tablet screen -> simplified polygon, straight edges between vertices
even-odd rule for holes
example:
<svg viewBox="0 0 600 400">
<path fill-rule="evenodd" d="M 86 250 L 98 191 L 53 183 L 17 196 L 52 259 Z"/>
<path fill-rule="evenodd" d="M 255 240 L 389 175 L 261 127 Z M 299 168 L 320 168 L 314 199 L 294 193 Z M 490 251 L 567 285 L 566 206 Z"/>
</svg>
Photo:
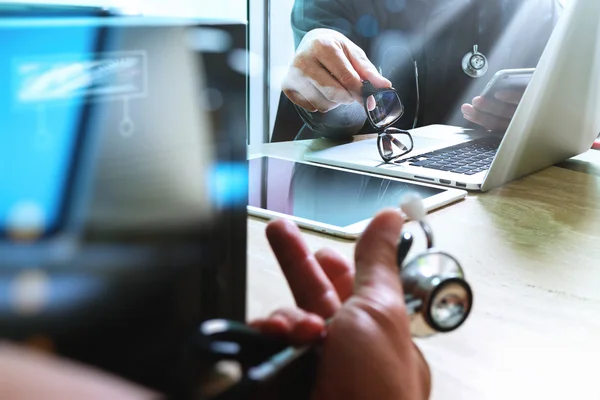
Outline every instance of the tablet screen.
<svg viewBox="0 0 600 400">
<path fill-rule="evenodd" d="M 367 175 L 269 157 L 262 157 L 249 160 L 249 205 L 259 208 L 335 226 L 344 227 L 372 218 L 377 212 L 386 207 L 398 207 L 403 196 L 409 192 L 418 193 L 423 199 L 443 192 L 446 190 L 402 181 Z"/>
</svg>

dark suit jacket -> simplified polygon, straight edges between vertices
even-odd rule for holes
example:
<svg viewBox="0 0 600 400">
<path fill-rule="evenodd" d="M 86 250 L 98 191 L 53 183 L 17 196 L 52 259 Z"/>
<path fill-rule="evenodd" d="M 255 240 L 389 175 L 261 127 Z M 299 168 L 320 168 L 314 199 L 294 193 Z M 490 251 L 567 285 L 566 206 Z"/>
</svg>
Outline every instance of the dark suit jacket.
<svg viewBox="0 0 600 400">
<path fill-rule="evenodd" d="M 338 30 L 363 49 L 371 60 L 400 92 L 406 113 L 394 126 L 405 129 L 411 128 L 418 105 L 418 126 L 438 123 L 469 126 L 462 116 L 460 106 L 478 94 L 495 72 L 501 69 L 535 67 L 543 51 L 562 9 L 558 0 L 295 0 L 291 18 L 296 48 L 308 30 L 326 28 Z M 327 113 L 310 113 L 294 105 L 282 94 L 272 141 L 290 140 L 294 138 L 327 137 L 334 138 L 374 131 L 365 122 L 366 116 L 361 104 L 341 106 Z M 463 56 L 473 49 L 474 44 L 489 60 L 489 70 L 483 77 L 475 79 L 466 75 L 461 66 Z M 419 83 L 418 102 L 413 60 L 417 62 Z"/>
</svg>

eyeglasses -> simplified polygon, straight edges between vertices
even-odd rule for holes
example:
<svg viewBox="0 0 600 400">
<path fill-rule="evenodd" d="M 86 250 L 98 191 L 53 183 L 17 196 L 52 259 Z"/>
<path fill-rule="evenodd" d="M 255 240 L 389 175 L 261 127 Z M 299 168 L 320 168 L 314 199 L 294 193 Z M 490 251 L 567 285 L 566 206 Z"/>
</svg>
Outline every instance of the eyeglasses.
<svg viewBox="0 0 600 400">
<path fill-rule="evenodd" d="M 368 81 L 363 81 L 362 94 L 364 107 L 369 121 L 374 128 L 378 131 L 377 146 L 381 158 L 387 163 L 399 158 L 413 150 L 413 141 L 412 137 L 408 131 L 391 127 L 391 125 L 401 118 L 404 113 L 404 107 L 396 90 L 392 88 L 377 89 Z"/>
</svg>

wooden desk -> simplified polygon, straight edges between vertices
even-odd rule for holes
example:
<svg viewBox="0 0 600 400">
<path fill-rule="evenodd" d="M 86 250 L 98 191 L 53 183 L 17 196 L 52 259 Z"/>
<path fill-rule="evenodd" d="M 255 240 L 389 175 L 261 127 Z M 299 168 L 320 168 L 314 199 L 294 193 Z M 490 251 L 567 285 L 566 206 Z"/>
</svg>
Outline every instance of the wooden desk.
<svg viewBox="0 0 600 400">
<path fill-rule="evenodd" d="M 597 366 L 600 355 L 600 151 L 591 151 L 581 156 L 486 193 L 470 193 L 465 200 L 432 213 L 429 219 L 435 233 L 437 246 L 455 255 L 461 262 L 474 291 L 475 303 L 469 320 L 457 331 L 417 341 L 431 366 L 433 375 L 433 399 L 600 399 L 600 373 Z M 248 224 L 249 289 L 248 318 L 263 316 L 279 307 L 293 304 L 293 299 L 265 238 L 265 221 L 249 217 Z M 325 140 L 263 145 L 249 149 L 251 154 L 259 152 L 290 157 L 300 157 L 307 149 L 329 145 Z M 313 250 L 330 245 L 352 258 L 354 243 L 305 230 L 306 241 Z M 422 235 L 412 222 L 406 226 L 417 234 L 416 252 L 424 247 Z"/>
</svg>

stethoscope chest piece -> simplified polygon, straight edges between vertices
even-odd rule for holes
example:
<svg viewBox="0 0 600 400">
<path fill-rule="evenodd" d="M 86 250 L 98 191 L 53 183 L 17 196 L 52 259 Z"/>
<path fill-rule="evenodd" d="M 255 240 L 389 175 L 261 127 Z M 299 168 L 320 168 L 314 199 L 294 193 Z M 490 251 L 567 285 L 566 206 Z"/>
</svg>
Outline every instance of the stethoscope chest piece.
<svg viewBox="0 0 600 400">
<path fill-rule="evenodd" d="M 473 294 L 462 268 L 456 258 L 447 253 L 435 248 L 432 230 L 426 220 L 426 212 L 421 197 L 416 194 L 411 193 L 405 196 L 401 204 L 401 209 L 410 219 L 419 223 L 425 234 L 427 242 L 427 249 L 409 261 L 405 260 L 413 243 L 413 235 L 409 232 L 403 232 L 398 243 L 397 254 L 397 261 L 399 269 L 399 277 L 402 284 L 407 312 L 410 319 L 411 335 L 418 337 L 429 336 L 438 332 L 451 332 L 463 324 L 469 315 L 473 304 Z"/>
<path fill-rule="evenodd" d="M 415 308 L 411 313 L 411 329 L 414 336 L 426 336 L 439 332 L 448 332 L 457 329 L 467 318 L 470 312 L 473 300 L 473 294 L 460 265 L 456 259 L 447 253 L 431 248 L 413 259 L 401 269 L 400 275 L 406 297 L 408 309 Z"/>
<path fill-rule="evenodd" d="M 487 72 L 488 68 L 488 63 L 487 59 L 483 54 L 478 51 L 478 45 L 474 45 L 473 50 L 465 55 L 462 60 L 462 68 L 465 73 L 469 76 L 473 78 L 478 78 L 482 76 Z"/>
</svg>

